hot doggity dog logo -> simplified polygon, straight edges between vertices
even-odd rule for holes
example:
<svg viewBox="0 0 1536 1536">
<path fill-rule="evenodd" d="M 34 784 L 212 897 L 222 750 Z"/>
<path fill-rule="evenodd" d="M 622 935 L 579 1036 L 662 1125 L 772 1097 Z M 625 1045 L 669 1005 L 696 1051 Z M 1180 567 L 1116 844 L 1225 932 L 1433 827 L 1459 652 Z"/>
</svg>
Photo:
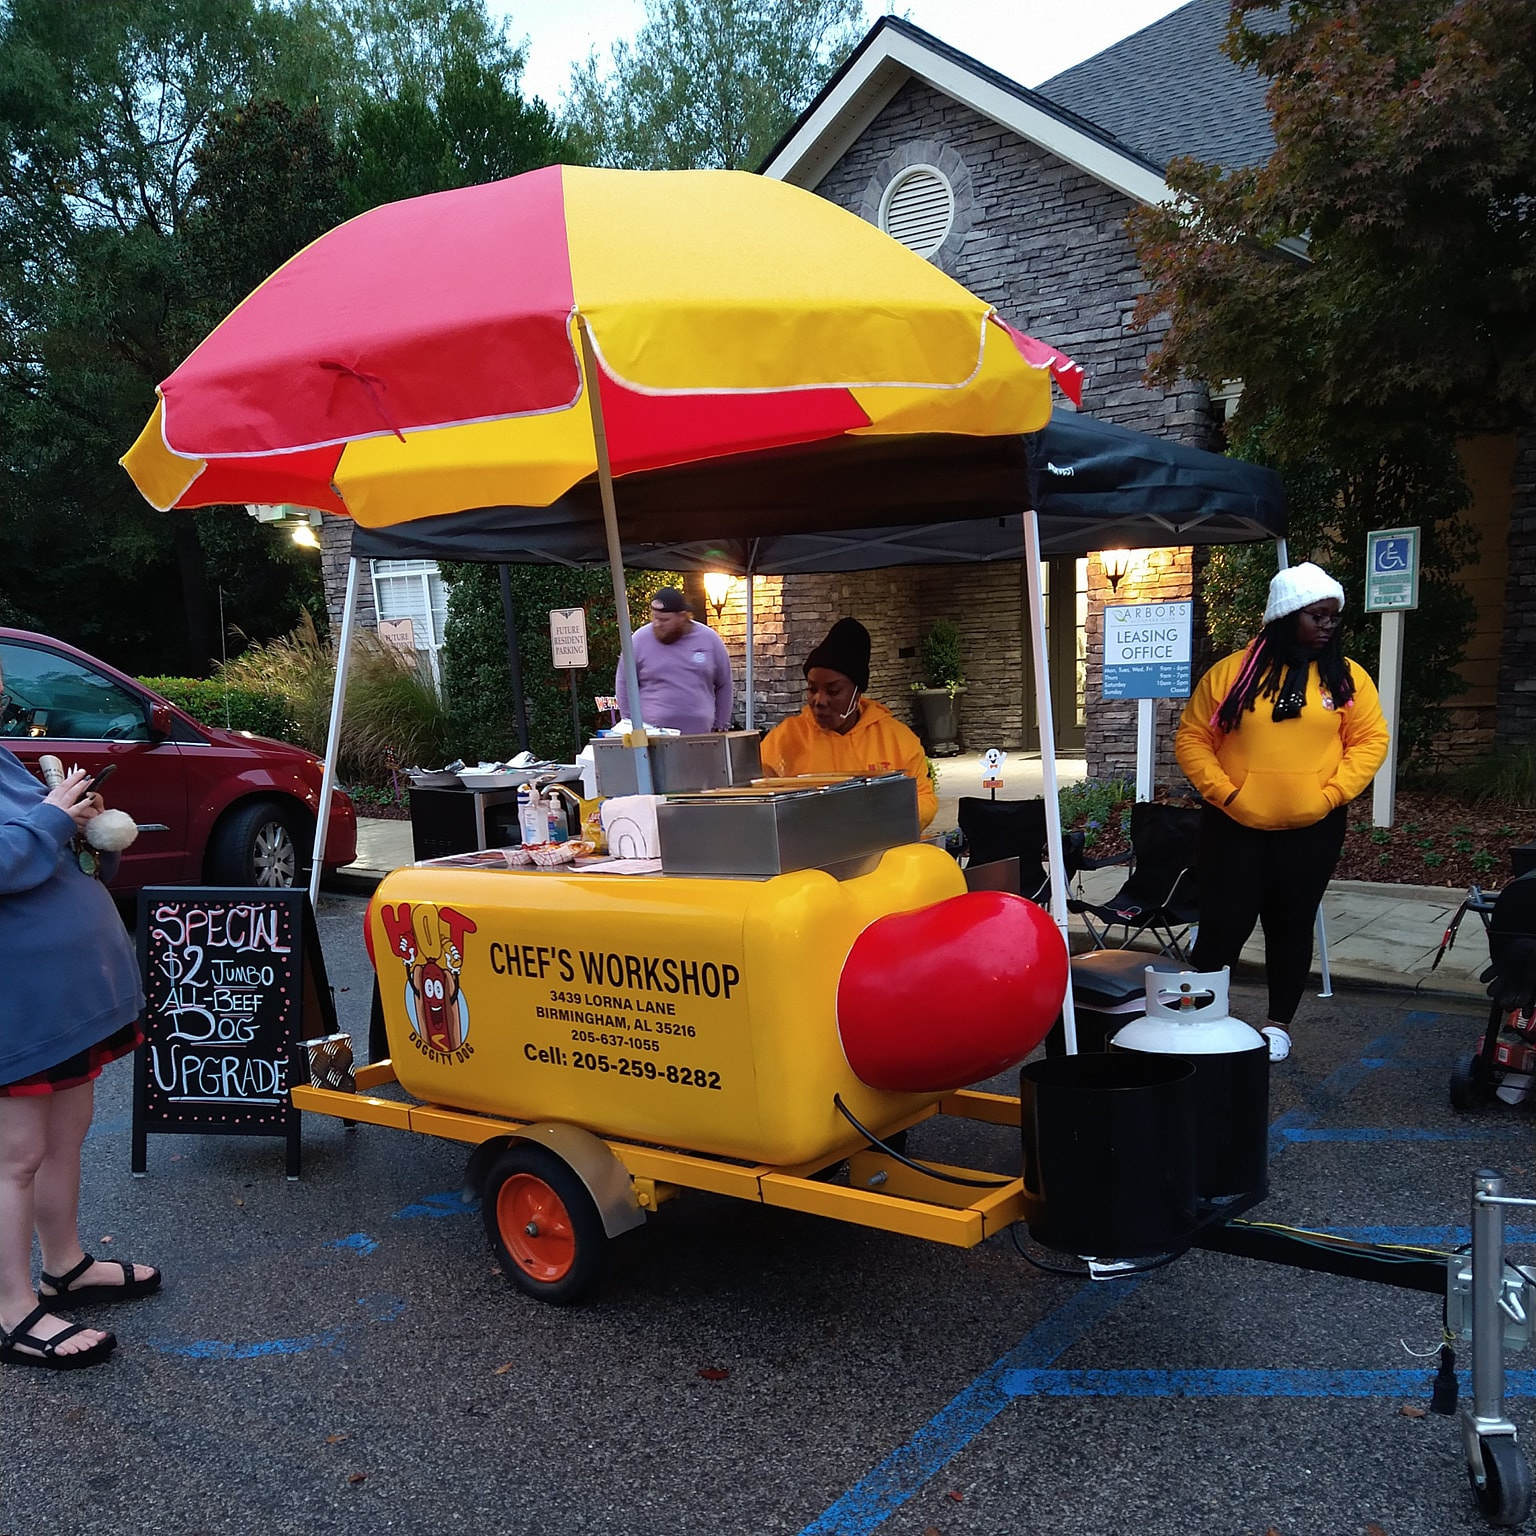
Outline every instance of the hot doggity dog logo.
<svg viewBox="0 0 1536 1536">
<path fill-rule="evenodd" d="M 470 1024 L 469 1006 L 460 982 L 465 939 L 477 931 L 476 922 L 453 908 L 424 904 L 402 903 L 380 909 L 391 953 L 403 962 L 406 972 L 405 1005 L 415 1046 L 433 1060 L 462 1062 L 474 1053 L 468 1039 Z"/>
</svg>

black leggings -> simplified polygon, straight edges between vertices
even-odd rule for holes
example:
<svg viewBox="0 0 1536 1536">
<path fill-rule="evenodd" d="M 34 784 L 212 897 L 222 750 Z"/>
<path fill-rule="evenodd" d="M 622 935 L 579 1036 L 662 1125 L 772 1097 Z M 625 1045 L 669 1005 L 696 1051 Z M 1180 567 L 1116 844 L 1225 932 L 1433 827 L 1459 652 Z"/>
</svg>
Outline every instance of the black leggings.
<svg viewBox="0 0 1536 1536">
<path fill-rule="evenodd" d="M 1347 809 L 1341 806 L 1310 827 L 1266 832 L 1242 825 L 1208 803 L 1202 813 L 1198 867 L 1200 922 L 1192 959 L 1198 969 L 1205 972 L 1235 965 L 1257 919 L 1263 926 L 1270 1021 L 1289 1025 L 1299 1004 L 1310 971 L 1316 913 L 1340 854 L 1347 826 Z"/>
</svg>

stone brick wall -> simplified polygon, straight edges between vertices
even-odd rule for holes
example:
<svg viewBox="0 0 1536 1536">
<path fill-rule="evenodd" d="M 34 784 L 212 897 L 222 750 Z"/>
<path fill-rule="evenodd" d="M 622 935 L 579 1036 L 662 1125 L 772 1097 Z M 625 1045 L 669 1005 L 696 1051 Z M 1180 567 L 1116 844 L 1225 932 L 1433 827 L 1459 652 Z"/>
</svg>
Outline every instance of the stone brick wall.
<svg viewBox="0 0 1536 1536">
<path fill-rule="evenodd" d="M 1192 384 L 1163 394 L 1145 388 L 1140 378 L 1161 330 L 1133 331 L 1129 319 L 1144 283 L 1123 225 L 1132 201 L 923 82 L 906 83 L 815 190 L 874 222 L 885 187 L 902 168 L 920 160 L 943 169 L 956 195 L 956 218 L 934 261 L 1018 326 L 1064 349 L 1086 369 L 1083 408 L 1098 417 L 1203 447 L 1217 447 L 1217 417 L 1203 388 Z M 1016 749 L 1025 741 L 1029 667 L 1021 565 L 926 567 L 854 577 L 836 578 L 845 608 L 877 630 L 861 603 L 880 613 L 876 668 L 893 686 L 878 695 L 904 718 L 896 699 L 915 677 L 915 661 L 899 658 L 900 647 L 915 646 L 926 624 L 946 613 L 960 621 L 966 644 L 968 689 L 961 716 L 966 746 Z M 1094 560 L 1088 621 L 1087 767 L 1093 777 L 1135 772 L 1135 704 L 1102 702 L 1102 605 L 1109 588 Z M 1191 554 L 1186 550 L 1149 551 L 1144 585 L 1132 589 L 1123 581 L 1116 599 L 1192 595 Z M 1179 705 L 1169 702 L 1159 709 L 1158 782 L 1182 782 L 1173 763 L 1167 721 L 1176 720 Z M 825 602 L 808 584 L 830 578 L 788 578 L 783 601 L 788 612 Z"/>
<path fill-rule="evenodd" d="M 327 610 L 333 637 L 339 637 L 342 622 L 351 549 L 352 521 L 347 517 L 325 516 L 320 529 L 322 579 Z M 360 568 L 356 619 L 358 627 L 376 629 L 378 621 L 371 577 L 371 562 L 363 562 Z"/>
<path fill-rule="evenodd" d="M 1507 551 L 1508 562 L 1503 639 L 1498 672 L 1496 714 L 1496 740 L 1501 747 L 1536 742 L 1536 429 L 1522 434 L 1516 445 Z"/>
<path fill-rule="evenodd" d="M 767 729 L 800 709 L 804 700 L 803 658 L 841 616 L 855 617 L 870 630 L 872 644 L 870 693 L 916 730 L 919 716 L 910 686 L 919 679 L 917 651 L 926 629 L 939 617 L 951 617 L 960 625 L 967 690 L 962 707 L 962 730 L 968 746 L 1019 749 L 1025 740 L 1025 655 L 1018 641 L 1023 628 L 1022 565 L 1008 562 L 975 567 L 925 566 L 837 574 L 758 578 L 754 590 L 755 724 Z M 719 616 L 709 614 L 731 653 L 740 696 L 745 675 L 745 586 L 737 582 Z M 744 706 L 738 703 L 737 718 L 744 721 Z"/>
</svg>

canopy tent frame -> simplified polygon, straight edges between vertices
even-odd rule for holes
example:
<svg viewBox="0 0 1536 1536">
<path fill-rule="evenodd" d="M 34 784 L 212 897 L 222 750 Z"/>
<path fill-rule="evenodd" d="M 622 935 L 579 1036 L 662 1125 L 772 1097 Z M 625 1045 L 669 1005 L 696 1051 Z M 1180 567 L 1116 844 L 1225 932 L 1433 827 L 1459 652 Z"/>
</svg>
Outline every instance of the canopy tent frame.
<svg viewBox="0 0 1536 1536">
<path fill-rule="evenodd" d="M 869 526 L 756 534 L 729 540 L 624 541 L 607 450 L 599 391 L 587 390 L 597 455 L 596 490 L 619 623 L 621 655 L 637 738 L 643 736 L 624 568 L 727 570 L 748 580 L 748 723 L 751 727 L 753 585 L 756 575 L 870 568 L 916 563 L 983 564 L 1024 558 L 1037 725 L 1041 752 L 1052 918 L 1066 943 L 1068 914 L 1041 560 L 1051 553 L 1081 553 L 1115 542 L 1138 547 L 1195 542 L 1284 541 L 1283 491 L 1271 471 L 1057 409 L 1048 428 L 1021 439 L 1024 472 L 1012 484 L 1013 504 L 1004 512 Z M 518 510 L 486 508 L 379 529 L 354 527 L 340 649 L 346 657 L 354 631 L 358 560 L 438 553 L 447 530 L 458 541 Z M 514 558 L 577 565 L 557 506 L 538 510 L 560 548 L 509 542 L 477 557 L 491 562 Z M 344 661 L 340 658 L 326 753 L 326 774 L 333 779 L 344 699 Z M 311 873 L 311 899 L 316 901 L 330 802 L 328 788 L 323 796 Z M 1062 1005 L 1067 1051 L 1078 1050 L 1071 988 Z M 637 780 L 646 793 L 651 783 L 646 749 L 636 745 Z M 584 362 L 591 378 L 596 365 L 585 324 L 577 317 Z M 764 455 L 747 454 L 735 468 L 748 474 Z M 452 558 L 477 558 L 461 542 L 450 549 Z M 691 465 L 664 476 L 673 482 L 690 477 Z M 1182 514 L 1163 504 L 1173 497 L 1184 501 Z M 728 460 L 713 460 L 700 473 L 712 473 Z"/>
</svg>

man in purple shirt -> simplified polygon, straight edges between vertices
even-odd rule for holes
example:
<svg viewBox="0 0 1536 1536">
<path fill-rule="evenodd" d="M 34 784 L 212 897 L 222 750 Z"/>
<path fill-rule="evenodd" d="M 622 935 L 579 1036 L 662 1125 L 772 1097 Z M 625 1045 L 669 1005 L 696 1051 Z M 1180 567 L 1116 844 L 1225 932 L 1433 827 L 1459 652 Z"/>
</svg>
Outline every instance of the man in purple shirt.
<svg viewBox="0 0 1536 1536">
<path fill-rule="evenodd" d="M 728 730 L 733 700 L 730 661 L 723 642 L 714 630 L 693 620 L 682 591 L 664 586 L 652 596 L 650 623 L 635 632 L 633 642 L 644 725 L 670 728 L 686 734 Z M 632 718 L 621 659 L 615 686 L 621 716 Z"/>
</svg>

